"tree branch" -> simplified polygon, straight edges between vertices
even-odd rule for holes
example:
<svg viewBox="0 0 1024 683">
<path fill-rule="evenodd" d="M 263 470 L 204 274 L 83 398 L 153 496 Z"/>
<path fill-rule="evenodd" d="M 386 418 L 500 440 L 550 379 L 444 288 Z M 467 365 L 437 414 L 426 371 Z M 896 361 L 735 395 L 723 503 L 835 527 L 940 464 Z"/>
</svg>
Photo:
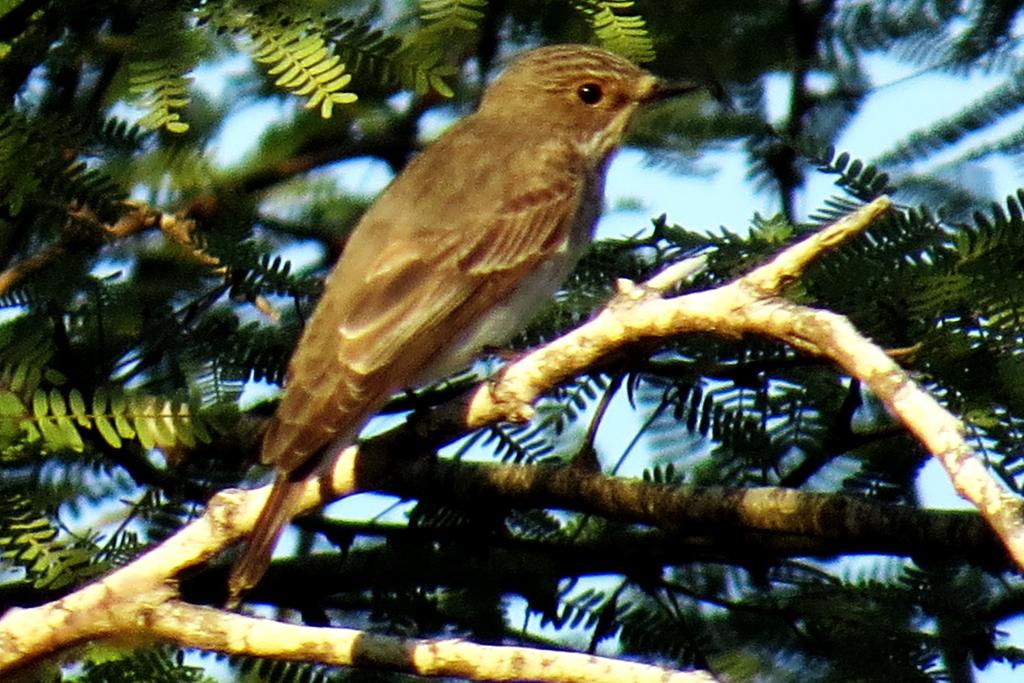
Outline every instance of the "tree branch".
<svg viewBox="0 0 1024 683">
<path fill-rule="evenodd" d="M 704 672 L 670 672 L 660 667 L 590 655 L 522 647 L 480 645 L 459 639 L 429 640 L 406 639 L 376 635 L 353 629 L 299 626 L 245 616 L 171 600 L 154 613 L 146 625 L 158 636 L 181 645 L 225 652 L 298 661 L 314 661 L 343 666 L 360 666 L 434 677 L 453 676 L 482 681 L 514 681 L 519 680 L 590 683 L 604 681 L 634 681 L 638 683 L 707 683 L 715 680 Z"/>
<path fill-rule="evenodd" d="M 865 339 L 840 315 L 792 304 L 777 295 L 819 253 L 862 230 L 890 206 L 883 197 L 828 228 L 792 246 L 747 276 L 712 290 L 663 299 L 668 286 L 663 276 L 651 287 L 620 281 L 618 296 L 590 322 L 512 364 L 499 380 L 361 445 L 341 449 L 328 468 L 306 482 L 301 508 L 306 510 L 360 490 L 377 489 L 427 496 L 415 483 L 472 487 L 489 502 L 576 509 L 679 530 L 693 525 L 828 535 L 838 519 L 847 522 L 847 533 L 865 534 L 858 524 L 877 505 L 840 496 L 773 489 L 712 489 L 685 491 L 587 473 L 578 468 L 540 468 L 454 463 L 413 457 L 454 436 L 498 420 L 525 419 L 541 393 L 627 346 L 699 330 L 729 335 L 756 334 L 778 338 L 806 351 L 828 357 L 866 385 L 947 466 L 959 490 L 973 500 L 1021 565 L 1024 549 L 1019 524 L 1021 503 L 999 489 L 963 439 L 961 424 L 920 388 L 882 350 Z M 489 648 L 453 641 L 415 642 L 373 637 L 353 631 L 285 625 L 178 602 L 175 579 L 184 569 L 207 561 L 251 530 L 270 488 L 224 491 L 213 498 L 204 515 L 130 564 L 60 600 L 33 609 L 11 610 L 0 621 L 0 673 L 92 638 L 138 635 L 140 623 L 158 636 L 188 646 L 274 657 L 349 663 L 437 675 L 468 675 L 477 679 L 596 680 L 614 668 L 608 660 L 515 648 Z M 904 533 L 915 534 L 913 516 L 931 514 L 897 506 L 884 506 Z M 942 535 L 948 539 L 967 529 L 953 524 Z M 665 670 L 645 668 L 660 680 L 670 680 Z M 694 507 L 694 495 L 704 498 L 701 508 Z M 684 681 L 703 674 L 676 674 Z"/>
<path fill-rule="evenodd" d="M 684 490 L 679 501 L 667 510 L 657 498 L 650 502 L 659 518 L 670 518 L 672 511 L 694 504 L 698 510 L 652 529 L 630 524 L 604 530 L 600 537 L 567 537 L 563 532 L 541 540 L 482 533 L 476 528 L 418 528 L 320 519 L 298 519 L 299 528 L 319 534 L 344 549 L 273 561 L 262 582 L 247 595 L 248 601 L 304 610 L 313 605 L 322 610 L 343 609 L 373 590 L 399 593 L 422 585 L 519 595 L 529 602 L 529 609 L 555 618 L 559 580 L 602 575 L 645 577 L 662 575 L 664 568 L 699 563 L 749 567 L 781 563 L 797 558 L 863 554 L 911 557 L 918 563 L 959 561 L 994 572 L 1011 566 L 1004 549 L 978 514 L 962 511 L 916 511 L 900 506 L 845 499 L 846 504 L 830 505 L 825 495 L 799 493 L 771 496 L 772 490 L 759 490 L 760 499 L 746 502 L 754 520 L 747 522 L 737 513 L 739 492 L 728 490 L 722 501 L 713 501 L 717 491 Z M 226 569 L 218 566 L 182 583 L 183 598 L 200 604 L 219 604 L 225 600 Z M 540 490 L 530 496 L 538 506 L 554 502 L 540 476 L 529 485 Z M 488 502 L 524 506 L 521 501 L 491 486 Z M 622 520 L 613 502 L 602 508 L 603 519 Z M 714 521 L 692 521 L 706 511 Z M 437 495 L 449 501 L 448 489 L 441 487 Z M 381 542 L 352 544 L 356 537 Z M 479 471 L 466 471 L 468 479 L 479 479 Z M 427 479 L 422 487 L 444 483 Z M 774 527 L 761 519 L 775 519 Z M 464 508 L 473 511 L 476 500 Z"/>
<path fill-rule="evenodd" d="M 36 253 L 10 265 L 0 273 L 0 295 L 4 294 L 27 277 L 56 262 L 68 254 L 98 248 L 105 240 L 117 239 L 156 227 L 173 224 L 173 217 L 165 216 L 144 205 L 136 205 L 113 224 L 108 226 L 101 225 L 94 215 L 86 209 L 71 209 L 68 213 L 69 221 L 58 240 L 42 248 Z"/>
<path fill-rule="evenodd" d="M 825 251 L 859 233 L 890 207 L 890 200 L 883 196 L 817 233 L 787 248 L 772 260 L 739 279 L 714 289 L 668 298 L 627 281 L 620 282 L 619 295 L 591 321 L 530 354 L 508 368 L 498 384 L 481 387 L 469 401 L 465 421 L 468 427 L 479 427 L 499 419 L 529 419 L 534 401 L 545 391 L 627 346 L 700 330 L 731 336 L 750 334 L 775 338 L 806 352 L 828 358 L 870 390 L 944 466 L 960 495 L 975 505 L 1003 541 L 1018 567 L 1024 568 L 1024 502 L 998 484 L 964 438 L 964 425 L 910 378 L 886 352 L 859 333 L 844 315 L 800 305 L 779 298 L 783 288 L 798 277 L 807 265 Z"/>
</svg>

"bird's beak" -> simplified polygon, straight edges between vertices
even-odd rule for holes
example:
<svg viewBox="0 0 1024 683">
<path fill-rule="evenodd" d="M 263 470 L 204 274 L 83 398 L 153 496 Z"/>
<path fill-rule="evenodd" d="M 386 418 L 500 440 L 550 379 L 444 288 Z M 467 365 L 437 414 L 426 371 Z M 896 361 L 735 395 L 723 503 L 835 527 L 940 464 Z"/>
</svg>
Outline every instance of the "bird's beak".
<svg viewBox="0 0 1024 683">
<path fill-rule="evenodd" d="M 690 81 L 672 81 L 656 78 L 652 78 L 652 82 L 643 97 L 643 102 L 655 102 L 682 95 L 698 90 L 702 89 L 706 86 Z"/>
</svg>

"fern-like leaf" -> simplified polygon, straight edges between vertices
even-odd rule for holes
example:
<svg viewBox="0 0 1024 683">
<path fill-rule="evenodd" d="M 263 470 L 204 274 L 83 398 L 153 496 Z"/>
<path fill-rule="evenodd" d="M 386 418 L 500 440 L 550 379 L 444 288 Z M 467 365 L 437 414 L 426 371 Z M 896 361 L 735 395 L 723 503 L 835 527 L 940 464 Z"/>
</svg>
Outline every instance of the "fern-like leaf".
<svg viewBox="0 0 1024 683">
<path fill-rule="evenodd" d="M 828 173 L 838 175 L 834 183 L 862 201 L 870 201 L 883 194 L 892 194 L 896 190 L 889 182 L 889 176 L 875 166 L 851 157 L 848 153 L 844 152 L 836 155 L 834 148 L 829 147 L 817 161 L 819 170 Z"/>
<path fill-rule="evenodd" d="M 0 494 L 0 561 L 9 566 L 20 567 L 34 587 L 56 590 L 76 582 L 95 573 L 95 569 L 90 566 L 95 549 L 90 542 L 66 543 L 58 539 L 58 529 L 48 517 L 36 508 L 30 499 L 19 493 L 8 492 Z"/>
<path fill-rule="evenodd" d="M 221 243 L 210 243 L 208 251 L 216 258 L 219 263 L 230 267 L 229 280 L 231 288 L 230 295 L 235 300 L 251 300 L 260 295 L 281 295 L 296 298 L 308 299 L 320 294 L 322 287 L 319 279 L 307 276 L 296 276 L 291 274 L 291 262 L 283 259 L 279 256 L 273 257 L 256 249 L 245 249 L 247 244 L 233 245 L 224 250 L 220 249 Z"/>
<path fill-rule="evenodd" d="M 42 152 L 41 146 L 25 118 L 16 113 L 9 113 L 0 117 L 0 206 L 5 206 L 12 216 L 19 214 L 28 198 L 42 190 L 44 174 L 40 173 L 39 165 L 42 160 L 51 156 L 50 151 Z M 28 159 L 32 166 L 26 170 L 25 163 Z"/>
<path fill-rule="evenodd" d="M 422 34 L 405 44 L 397 37 L 389 36 L 367 24 L 350 20 L 335 20 L 326 22 L 325 32 L 334 48 L 353 72 L 361 72 L 379 83 L 387 85 L 396 84 L 422 95 L 432 90 L 444 97 L 452 97 L 455 93 L 445 80 L 458 73 L 457 67 L 445 62 L 445 51 L 433 40 Z M 434 28 L 428 27 L 424 33 L 429 34 Z"/>
<path fill-rule="evenodd" d="M 605 47 L 640 63 L 654 61 L 655 55 L 654 45 L 643 18 L 638 15 L 622 14 L 624 10 L 631 9 L 634 5 L 633 0 L 578 0 L 572 4 L 584 17 L 600 43 Z"/>
<path fill-rule="evenodd" d="M 269 327 L 253 322 L 242 326 L 237 331 L 226 338 L 222 349 L 218 356 L 223 363 L 240 368 L 255 381 L 266 381 L 278 384 L 282 383 L 289 355 L 295 342 L 294 336 L 281 327 L 274 326 Z"/>
<path fill-rule="evenodd" d="M 128 154 L 132 154 L 140 150 L 145 142 L 152 136 L 151 132 L 143 128 L 139 122 L 132 123 L 123 119 L 112 117 L 97 123 L 92 129 L 88 137 L 88 142 L 93 152 L 97 152 L 96 148 L 113 152 Z"/>
<path fill-rule="evenodd" d="M 122 656 L 111 657 L 106 652 L 95 660 L 85 659 L 81 676 L 75 679 L 81 683 L 106 683 L 110 681 L 148 681 L 163 683 L 197 683 L 210 680 L 203 668 L 184 664 L 183 651 L 165 647 L 156 647 L 150 649 L 133 651 Z"/>
<path fill-rule="evenodd" d="M 978 211 L 974 213 L 974 226 L 965 226 L 956 234 L 956 248 L 963 262 L 980 260 L 984 256 L 1000 249 L 1018 249 L 1024 242 L 1024 187 L 1006 199 L 1006 209 L 994 202 L 990 208 L 990 215 Z"/>
<path fill-rule="evenodd" d="M 180 110 L 190 102 L 188 91 L 192 79 L 179 73 L 174 63 L 157 60 L 152 61 L 132 62 L 129 67 L 129 91 L 138 98 L 139 104 L 145 108 L 147 112 L 138 122 L 140 126 L 150 129 L 164 129 L 172 133 L 185 133 L 189 128 L 189 124 L 181 120 Z"/>
<path fill-rule="evenodd" d="M 53 207 L 55 197 L 61 197 L 69 203 L 87 204 L 108 215 L 115 204 L 125 196 L 125 192 L 104 173 L 79 160 L 67 160 L 66 151 L 60 144 L 75 145 L 87 137 L 77 122 L 59 118 L 31 127 L 26 118 L 14 111 L 0 115 L 0 204 L 12 215 L 18 215 L 26 204 L 34 199 L 48 209 Z"/>
<path fill-rule="evenodd" d="M 29 315 L 13 321 L 0 328 L 0 385 L 12 392 L 22 395 L 26 395 L 35 389 L 48 373 L 48 364 L 54 353 L 50 328 L 41 317 Z"/>
<path fill-rule="evenodd" d="M 1007 83 L 970 104 L 959 109 L 957 113 L 933 124 L 928 128 L 914 132 L 904 141 L 881 155 L 877 160 L 879 164 L 909 164 L 935 154 L 956 144 L 972 133 L 991 127 L 1024 107 L 1024 87 L 1018 74 Z"/>
<path fill-rule="evenodd" d="M 483 8 L 487 7 L 487 0 L 419 0 L 420 19 L 433 30 L 445 32 L 462 31 L 475 31 L 484 17 Z"/>
<path fill-rule="evenodd" d="M 196 64 L 198 53 L 195 36 L 185 25 L 187 15 L 184 11 L 167 9 L 147 13 L 136 35 L 132 48 L 127 55 L 128 67 L 129 93 L 147 113 L 137 122 L 140 127 L 152 130 L 162 129 L 172 133 L 185 133 L 190 125 L 183 120 L 180 111 L 190 103 L 189 90 L 192 80 L 187 74 Z"/>
<path fill-rule="evenodd" d="M 84 451 L 84 442 L 80 428 L 94 429 L 107 444 L 120 449 L 125 439 L 136 439 L 146 448 L 180 445 L 193 446 L 199 441 L 210 442 L 210 436 L 205 426 L 188 403 L 160 397 L 141 395 L 125 395 L 120 389 L 100 388 L 94 394 L 90 408 L 82 394 L 76 388 L 64 393 L 54 387 L 49 390 L 39 388 L 32 392 L 27 405 L 14 392 L 0 391 L 0 422 L 5 426 L 0 433 L 12 434 L 12 423 L 21 430 L 29 441 L 41 440 L 51 449 L 68 449 L 78 452 Z"/>
<path fill-rule="evenodd" d="M 285 89 L 300 97 L 308 97 L 305 108 L 310 109 L 319 107 L 322 118 L 331 118 L 335 104 L 348 104 L 357 101 L 357 95 L 343 90 L 352 78 L 341 59 L 327 44 L 324 34 L 312 21 L 289 22 L 280 19 L 257 22 L 251 34 L 255 47 L 253 54 L 254 60 L 266 66 L 268 75 L 276 76 L 275 85 Z"/>
<path fill-rule="evenodd" d="M 518 425 L 498 424 L 483 430 L 485 437 L 480 445 L 491 449 L 494 455 L 499 458 L 502 462 L 520 464 L 527 463 L 534 464 L 551 453 L 553 446 L 528 425 Z"/>
<path fill-rule="evenodd" d="M 96 209 L 102 215 L 109 216 L 115 214 L 117 204 L 128 195 L 110 176 L 100 170 L 91 168 L 83 161 L 76 161 L 65 167 L 54 189 L 55 194 L 63 195 L 68 201 L 81 205 L 86 204 Z"/>
</svg>

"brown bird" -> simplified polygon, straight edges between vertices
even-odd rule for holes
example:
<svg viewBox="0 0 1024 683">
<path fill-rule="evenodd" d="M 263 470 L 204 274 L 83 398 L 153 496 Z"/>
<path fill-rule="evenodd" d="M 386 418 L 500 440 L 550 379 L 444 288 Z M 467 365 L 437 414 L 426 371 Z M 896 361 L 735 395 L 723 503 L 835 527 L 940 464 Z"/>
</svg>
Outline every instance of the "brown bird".
<svg viewBox="0 0 1024 683">
<path fill-rule="evenodd" d="M 608 50 L 582 45 L 562 45 L 533 50 L 518 58 L 487 88 L 477 111 L 452 127 L 407 165 L 362 217 L 350 237 L 290 361 L 283 397 L 264 438 L 261 460 L 277 469 L 273 489 L 245 550 L 233 568 L 228 586 L 233 602 L 261 578 L 279 536 L 292 517 L 302 480 L 356 438 L 365 423 L 395 392 L 442 378 L 466 366 L 482 347 L 501 343 L 518 331 L 563 282 L 589 241 L 602 203 L 605 174 L 611 154 L 620 143 L 631 118 L 640 105 L 696 89 L 693 84 L 664 82 Z"/>
</svg>

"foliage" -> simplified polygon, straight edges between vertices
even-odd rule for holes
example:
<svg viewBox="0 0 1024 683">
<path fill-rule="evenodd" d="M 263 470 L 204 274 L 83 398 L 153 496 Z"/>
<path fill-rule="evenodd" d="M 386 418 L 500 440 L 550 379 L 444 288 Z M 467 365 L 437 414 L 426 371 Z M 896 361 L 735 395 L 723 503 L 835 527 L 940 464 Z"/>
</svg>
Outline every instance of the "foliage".
<svg viewBox="0 0 1024 683">
<path fill-rule="evenodd" d="M 24 495 L 9 490 L 3 495 L 0 504 L 3 516 L 3 528 L 0 534 L 0 559 L 5 567 L 22 569 L 26 580 L 33 588 L 55 590 L 96 576 L 96 569 L 89 567 L 96 552 L 95 546 L 87 542 L 70 541 L 58 538 L 59 531 L 53 521 L 36 509 Z"/>
<path fill-rule="evenodd" d="M 581 323 L 611 296 L 616 278 L 639 280 L 700 251 L 709 262 L 688 289 L 720 285 L 882 193 L 901 202 L 890 215 L 812 265 L 786 296 L 846 315 L 964 421 L 971 440 L 1009 491 L 1024 495 L 1024 191 L 974 182 L 973 171 L 994 158 L 1020 164 L 1022 134 L 1008 122 L 1022 104 L 1019 6 L 1004 2 L 697 3 L 608 0 L 438 0 L 366 2 L 228 0 L 82 3 L 0 2 L 0 360 L 0 610 L 49 601 L 132 559 L 189 522 L 218 489 L 249 484 L 260 420 L 273 406 L 249 398 L 255 384 L 278 385 L 325 273 L 368 198 L 336 181 L 347 162 L 370 157 L 397 171 L 421 146 L 419 131 L 470 107 L 507 54 L 536 44 L 596 41 L 672 77 L 719 81 L 733 108 L 698 97 L 662 106 L 639 121 L 630 140 L 676 177 L 710 171 L 699 152 L 729 150 L 744 158 L 751 218 L 747 225 L 686 227 L 686 209 L 637 222 L 631 232 L 596 242 L 557 297 L 512 344 L 518 350 L 542 343 Z M 1021 615 L 1021 576 L 974 558 L 905 553 L 859 558 L 860 549 L 809 537 L 788 553 L 708 528 L 656 530 L 579 511 L 518 508 L 500 499 L 479 510 L 457 500 L 413 501 L 393 527 L 315 517 L 301 523 L 321 555 L 341 554 L 348 577 L 322 577 L 309 587 L 321 600 L 289 615 L 309 623 L 364 626 L 399 635 L 459 637 L 604 652 L 658 664 L 713 669 L 725 679 L 827 681 L 971 680 L 972 668 L 1024 664 L 1024 650 L 1000 632 L 1005 621 Z M 497 424 L 467 435 L 440 457 L 540 467 L 596 468 L 670 490 L 682 486 L 787 487 L 920 508 L 917 479 L 928 457 L 858 383 L 823 361 L 763 339 L 689 335 L 614 358 L 543 397 L 528 425 Z M 88 644 L 53 666 L 53 680 L 202 680 L 221 667 L 250 678 L 335 681 L 367 675 L 306 663 L 204 658 L 140 643 L 131 651 Z M 842 138 L 880 89 L 871 70 L 879 57 L 915 73 L 991 79 L 968 102 L 902 136 L 877 125 L 880 155 L 872 160 Z M 276 121 L 242 133 L 249 147 L 227 161 L 218 153 L 241 118 L 273 109 Z M 445 386 L 423 389 L 394 409 L 429 407 L 452 393 Z M 771 94 L 784 74 L 785 102 Z"/>
<path fill-rule="evenodd" d="M 652 61 L 655 56 L 654 46 L 646 28 L 645 21 L 641 16 L 623 14 L 622 11 L 632 9 L 635 3 L 630 0 L 589 0 L 575 3 L 576 9 L 583 14 L 598 40 L 609 48 L 622 54 L 640 63 Z"/>
<path fill-rule="evenodd" d="M 72 679 L 80 683 L 101 683 L 130 680 L 141 681 L 152 681 L 156 683 L 204 683 L 213 679 L 205 676 L 202 668 L 185 664 L 182 652 L 161 648 L 129 653 L 124 656 L 109 656 L 86 660 L 81 676 Z"/>
<path fill-rule="evenodd" d="M 167 448 L 180 444 L 193 448 L 198 441 L 209 441 L 210 437 L 201 423 L 194 418 L 194 412 L 187 403 L 147 396 L 125 396 L 123 391 L 100 387 L 94 392 L 90 407 L 80 391 L 72 388 L 66 395 L 56 388 L 47 390 L 36 388 L 25 403 L 13 392 L 0 392 L 0 410 L 5 421 L 16 422 L 23 432 L 22 438 L 28 443 L 42 439 L 46 448 L 83 451 L 85 447 L 80 428 L 94 430 L 110 447 L 121 448 L 124 439 L 137 439 L 144 448 L 162 447 Z"/>
<path fill-rule="evenodd" d="M 487 5 L 487 0 L 420 0 L 420 17 L 422 21 L 431 26 L 434 30 L 449 32 L 460 30 L 465 31 L 475 31 L 485 15 L 483 10 Z"/>
<path fill-rule="evenodd" d="M 137 101 L 147 112 L 139 121 L 140 126 L 151 129 L 165 129 L 171 133 L 185 133 L 190 126 L 182 119 L 180 110 L 187 106 L 190 100 L 188 92 L 192 79 L 185 75 L 194 67 L 197 56 L 192 34 L 183 23 L 184 15 L 170 11 L 155 11 L 144 17 L 141 25 L 135 34 L 133 48 L 129 53 L 129 93 L 137 97 Z"/>
<path fill-rule="evenodd" d="M 204 8 L 204 18 L 209 20 L 218 28 L 243 34 L 250 39 L 253 59 L 264 67 L 268 76 L 275 78 L 274 86 L 285 89 L 300 97 L 309 97 L 304 108 L 313 109 L 318 107 L 323 118 L 331 118 L 335 104 L 349 104 L 356 101 L 358 95 L 342 90 L 352 79 L 340 57 L 327 43 L 320 22 L 310 18 L 269 11 L 246 12 L 232 6 L 213 3 Z"/>
</svg>

